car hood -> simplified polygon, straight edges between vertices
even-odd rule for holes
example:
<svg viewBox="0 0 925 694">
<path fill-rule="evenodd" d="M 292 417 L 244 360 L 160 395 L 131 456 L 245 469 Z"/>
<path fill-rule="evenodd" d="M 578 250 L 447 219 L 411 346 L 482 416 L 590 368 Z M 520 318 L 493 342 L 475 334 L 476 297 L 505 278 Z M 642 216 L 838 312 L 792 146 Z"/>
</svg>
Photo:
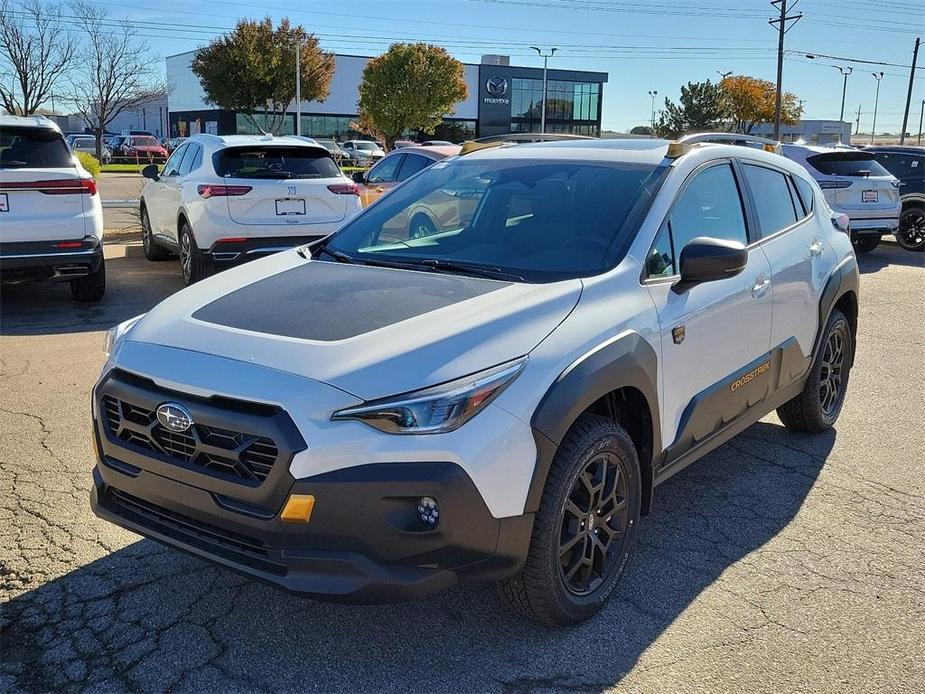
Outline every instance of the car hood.
<svg viewBox="0 0 925 694">
<path fill-rule="evenodd" d="M 290 250 L 212 277 L 178 293 L 158 305 L 131 329 L 125 340 L 174 347 L 248 362 L 324 382 L 365 400 L 411 391 L 448 381 L 523 356 L 531 351 L 562 322 L 578 302 L 582 286 L 580 279 L 548 284 L 510 283 L 472 277 L 306 260 Z"/>
</svg>

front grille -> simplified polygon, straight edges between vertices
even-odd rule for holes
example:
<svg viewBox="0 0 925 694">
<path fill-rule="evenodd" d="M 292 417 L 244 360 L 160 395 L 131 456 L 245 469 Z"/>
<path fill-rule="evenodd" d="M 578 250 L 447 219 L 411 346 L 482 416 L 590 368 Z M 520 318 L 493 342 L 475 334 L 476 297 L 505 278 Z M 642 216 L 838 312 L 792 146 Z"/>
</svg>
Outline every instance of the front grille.
<svg viewBox="0 0 925 694">
<path fill-rule="evenodd" d="M 110 437 L 149 452 L 155 452 L 173 461 L 199 466 L 213 473 L 253 486 L 261 484 L 268 476 L 279 457 L 279 449 L 271 438 L 197 424 L 184 432 L 174 432 L 163 427 L 157 419 L 155 411 L 106 394 L 101 400 L 106 428 Z"/>
</svg>

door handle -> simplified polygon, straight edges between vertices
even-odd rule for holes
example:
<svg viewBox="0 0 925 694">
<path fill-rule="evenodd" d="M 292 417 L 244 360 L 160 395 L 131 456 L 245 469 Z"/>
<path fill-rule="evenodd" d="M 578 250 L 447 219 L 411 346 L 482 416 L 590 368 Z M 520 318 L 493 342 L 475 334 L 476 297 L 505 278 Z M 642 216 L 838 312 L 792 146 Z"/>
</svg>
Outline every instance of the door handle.
<svg viewBox="0 0 925 694">
<path fill-rule="evenodd" d="M 751 290 L 752 296 L 756 298 L 759 298 L 764 295 L 771 284 L 771 280 L 761 275 L 755 282 Z"/>
<path fill-rule="evenodd" d="M 818 257 L 822 255 L 824 248 L 823 243 L 818 239 L 814 239 L 809 247 L 810 255 L 814 257 Z"/>
</svg>

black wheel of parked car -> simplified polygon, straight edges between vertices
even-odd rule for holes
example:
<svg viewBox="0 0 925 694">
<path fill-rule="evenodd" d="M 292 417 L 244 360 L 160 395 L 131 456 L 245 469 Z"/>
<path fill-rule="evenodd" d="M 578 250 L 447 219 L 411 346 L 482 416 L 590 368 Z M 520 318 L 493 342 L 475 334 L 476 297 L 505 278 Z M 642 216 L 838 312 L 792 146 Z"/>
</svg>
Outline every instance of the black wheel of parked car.
<svg viewBox="0 0 925 694">
<path fill-rule="evenodd" d="M 873 251 L 880 243 L 881 238 L 879 234 L 866 234 L 862 235 L 852 235 L 852 243 L 856 253 L 867 253 Z"/>
<path fill-rule="evenodd" d="M 558 450 L 549 474 L 534 524 L 530 547 L 524 567 L 518 574 L 499 583 L 499 592 L 503 599 L 520 613 L 548 624 L 562 626 L 578 623 L 594 614 L 603 606 L 625 569 L 634 541 L 639 518 L 641 498 L 640 467 L 635 447 L 624 429 L 609 419 L 585 413 L 572 426 Z"/>
<path fill-rule="evenodd" d="M 145 257 L 149 260 L 154 261 L 161 261 L 170 258 L 172 254 L 165 248 L 156 244 L 153 238 L 149 217 L 146 207 L 143 204 L 140 209 L 140 213 L 142 232 L 143 249 Z"/>
<path fill-rule="evenodd" d="M 182 278 L 185 285 L 189 286 L 211 275 L 213 270 L 212 266 L 204 261 L 203 255 L 196 243 L 188 223 L 184 221 L 181 227 L 179 235 L 179 250 Z"/>
<path fill-rule="evenodd" d="M 431 219 L 425 213 L 417 213 L 411 220 L 409 227 L 409 238 L 419 238 L 429 236 L 437 232 L 436 227 Z"/>
<path fill-rule="evenodd" d="M 84 277 L 70 281 L 70 286 L 72 297 L 79 302 L 95 302 L 99 301 L 105 296 L 106 284 L 105 261 L 101 258 L 98 269 Z"/>
<path fill-rule="evenodd" d="M 840 414 L 846 394 L 850 370 L 853 360 L 851 330 L 847 319 L 841 311 L 834 309 L 827 323 L 820 346 L 803 390 L 800 394 L 777 409 L 778 416 L 788 429 L 802 432 L 819 433 L 832 427 Z"/>
<path fill-rule="evenodd" d="M 925 251 L 925 208 L 918 206 L 909 206 L 902 211 L 899 228 L 895 235 L 897 243 L 905 250 L 919 252 Z"/>
</svg>

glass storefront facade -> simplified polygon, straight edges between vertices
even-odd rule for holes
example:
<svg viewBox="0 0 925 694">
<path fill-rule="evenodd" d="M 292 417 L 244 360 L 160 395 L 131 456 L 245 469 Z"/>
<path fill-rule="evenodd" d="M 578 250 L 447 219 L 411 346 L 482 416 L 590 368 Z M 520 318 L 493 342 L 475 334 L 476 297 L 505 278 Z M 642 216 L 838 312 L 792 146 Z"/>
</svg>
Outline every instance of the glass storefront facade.
<svg viewBox="0 0 925 694">
<path fill-rule="evenodd" d="M 547 80 L 546 131 L 553 133 L 566 133 L 586 135 L 599 135 L 600 101 L 600 83 L 564 80 Z M 543 79 L 513 78 L 511 86 L 511 132 L 536 132 L 540 131 L 543 96 Z"/>
</svg>

